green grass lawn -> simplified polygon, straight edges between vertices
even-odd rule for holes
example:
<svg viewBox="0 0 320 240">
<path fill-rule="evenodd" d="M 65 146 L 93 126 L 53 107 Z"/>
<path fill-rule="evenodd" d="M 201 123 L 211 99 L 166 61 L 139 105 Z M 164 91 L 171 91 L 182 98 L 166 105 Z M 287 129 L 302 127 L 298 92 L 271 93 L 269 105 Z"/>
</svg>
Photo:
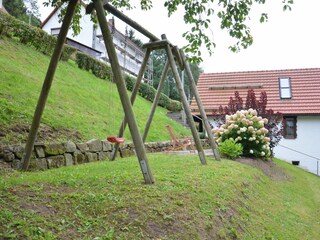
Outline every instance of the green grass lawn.
<svg viewBox="0 0 320 240">
<path fill-rule="evenodd" d="M 56 138 L 55 140 L 73 140 L 77 137 L 84 141 L 95 138 L 102 139 L 109 135 L 117 135 L 124 115 L 116 87 L 113 83 L 97 78 L 92 74 L 78 68 L 73 61 L 59 63 L 43 116 L 41 130 L 43 130 L 44 140 L 49 140 Z M 0 130 L 6 134 L 0 138 L 1 143 L 25 142 L 28 129 L 30 125 L 49 62 L 50 58 L 36 51 L 29 47 L 16 42 L 10 39 L 2 38 L 0 44 Z M 170 124 L 181 135 L 191 135 L 190 131 L 165 116 L 168 110 L 158 107 L 147 139 L 148 142 L 166 140 L 170 139 L 164 125 Z M 143 131 L 151 108 L 151 103 L 138 96 L 135 102 L 134 110 L 139 128 Z M 130 132 L 126 131 L 125 138 L 131 139 Z"/>
<path fill-rule="evenodd" d="M 227 160 L 220 162 L 209 160 L 206 166 L 200 164 L 197 156 L 174 156 L 150 154 L 149 159 L 157 182 L 153 185 L 143 185 L 143 178 L 136 158 L 132 157 L 113 162 L 108 161 L 98 162 L 40 172 L 25 173 L 19 172 L 11 172 L 0 175 L 0 238 L 19 239 L 184 239 L 317 239 L 319 235 L 320 219 L 320 185 L 319 178 L 287 163 L 275 160 L 276 164 L 282 168 L 286 177 L 277 180 L 273 180 L 254 167 Z"/>
</svg>

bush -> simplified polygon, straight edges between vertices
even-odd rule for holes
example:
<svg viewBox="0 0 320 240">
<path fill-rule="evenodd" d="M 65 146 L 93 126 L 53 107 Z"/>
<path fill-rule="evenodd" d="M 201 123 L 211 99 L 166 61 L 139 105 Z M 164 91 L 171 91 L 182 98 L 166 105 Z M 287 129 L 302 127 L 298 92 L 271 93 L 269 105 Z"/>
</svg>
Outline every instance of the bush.
<svg viewBox="0 0 320 240">
<path fill-rule="evenodd" d="M 0 35 L 3 35 L 13 39 L 16 39 L 22 43 L 34 47 L 38 51 L 42 52 L 43 54 L 51 56 L 57 41 L 56 37 L 52 36 L 48 34 L 44 31 L 36 27 L 31 26 L 7 14 L 0 11 Z M 61 60 L 66 61 L 77 51 L 77 49 L 68 45 L 64 45 L 63 51 L 62 53 Z"/>
<path fill-rule="evenodd" d="M 222 142 L 218 148 L 219 153 L 227 157 L 228 158 L 233 159 L 238 157 L 242 155 L 243 153 L 243 148 L 241 144 L 240 143 L 236 143 L 233 139 L 228 139 L 223 142 Z"/>
<path fill-rule="evenodd" d="M 220 128 L 216 128 L 213 130 L 214 134 L 218 137 L 217 140 L 218 143 L 222 143 L 229 139 L 241 144 L 243 148 L 243 155 L 250 157 L 258 157 L 264 159 L 268 158 L 270 155 L 270 138 L 265 136 L 268 134 L 268 130 L 264 126 L 264 124 L 267 124 L 268 120 L 256 115 L 258 111 L 251 109 L 248 110 L 244 110 L 238 111 L 232 115 L 226 115 L 226 119 L 225 124 L 221 125 Z"/>
<path fill-rule="evenodd" d="M 224 107 L 220 106 L 218 111 L 214 111 L 213 113 L 215 116 L 215 120 L 218 125 L 224 123 L 223 119 L 225 115 L 235 114 L 237 110 L 238 111 L 251 108 L 256 110 L 258 115 L 269 120 L 266 125 L 265 123 L 265 128 L 269 131 L 267 135 L 270 139 L 270 149 L 272 153 L 274 147 L 278 144 L 282 137 L 283 126 L 282 121 L 283 117 L 281 112 L 275 112 L 271 109 L 267 109 L 267 95 L 265 91 L 260 92 L 260 99 L 257 99 L 255 93 L 253 89 L 248 89 L 247 95 L 245 103 L 240 96 L 239 92 L 235 91 L 234 97 L 230 97 L 228 105 Z"/>
</svg>

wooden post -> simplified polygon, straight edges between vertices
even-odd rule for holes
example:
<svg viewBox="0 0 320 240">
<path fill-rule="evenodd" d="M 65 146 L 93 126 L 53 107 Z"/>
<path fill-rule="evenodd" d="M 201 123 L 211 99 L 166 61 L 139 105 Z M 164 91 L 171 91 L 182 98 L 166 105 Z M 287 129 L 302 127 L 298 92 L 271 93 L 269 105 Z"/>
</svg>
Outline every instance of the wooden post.
<svg viewBox="0 0 320 240">
<path fill-rule="evenodd" d="M 144 145 L 137 125 L 133 110 L 127 91 L 125 83 L 118 60 L 114 45 L 113 44 L 112 38 L 107 22 L 104 9 L 101 0 L 93 0 L 94 7 L 96 11 L 98 20 L 106 47 L 111 66 L 118 90 L 125 115 L 128 122 L 129 127 L 135 148 L 136 154 L 139 161 L 140 167 L 146 184 L 150 184 L 154 183 L 154 179 L 148 162 L 146 153 Z"/>
<path fill-rule="evenodd" d="M 180 77 L 178 73 L 177 69 L 171 49 L 169 45 L 169 43 L 166 48 L 166 50 L 168 57 L 169 62 L 175 79 L 176 83 L 180 96 L 187 119 L 190 126 L 191 130 L 195 143 L 201 163 L 205 165 L 206 164 L 206 160 L 199 136 L 196 129 L 193 119 L 189 106 L 183 87 L 181 81 Z M 162 39 L 166 39 L 166 35 L 162 35 Z"/>
<path fill-rule="evenodd" d="M 137 77 L 136 81 L 131 94 L 130 101 L 132 106 L 133 106 L 135 99 L 138 93 L 139 88 L 141 84 L 141 81 L 143 77 L 145 70 L 146 67 L 150 56 L 151 50 L 147 49 Z M 123 136 L 125 129 L 127 125 L 127 121 L 125 117 L 124 117 L 123 121 L 122 121 L 118 135 L 120 138 Z M 113 149 L 111 156 L 111 161 L 115 160 L 120 144 L 121 143 L 115 143 Z"/>
<path fill-rule="evenodd" d="M 161 91 L 163 87 L 164 83 L 168 73 L 169 68 L 169 64 L 168 60 L 167 60 L 164 67 L 160 80 L 157 90 L 156 95 L 153 102 L 150 114 L 149 115 L 145 128 L 143 135 L 143 141 L 144 143 L 148 134 L 149 129 L 151 125 L 152 120 L 157 106 L 161 95 Z"/>
<path fill-rule="evenodd" d="M 133 28 L 147 37 L 152 41 L 156 41 L 160 39 L 158 38 L 140 25 L 139 24 L 128 17 L 114 7 L 108 3 L 107 3 L 103 6 L 105 10 L 106 10 L 123 21 L 124 22 L 131 26 Z"/>
<path fill-rule="evenodd" d="M 58 36 L 56 45 L 49 64 L 44 82 L 42 88 L 38 101 L 34 115 L 30 130 L 26 144 L 25 151 L 23 157 L 23 161 L 22 170 L 27 170 L 29 166 L 33 147 L 40 124 L 41 119 L 46 103 L 51 87 L 56 69 L 60 58 L 68 31 L 78 0 L 70 0 L 67 9 L 60 31 Z"/>
<path fill-rule="evenodd" d="M 215 155 L 216 160 L 220 161 L 221 159 L 219 154 L 217 150 L 217 146 L 214 140 L 214 139 L 208 119 L 203 107 L 203 105 L 198 92 L 189 64 L 187 62 L 183 51 L 180 51 L 183 63 L 184 63 L 186 72 L 188 77 L 191 88 L 192 91 L 195 97 L 198 107 L 200 111 L 201 116 L 205 126 L 206 132 L 207 132 L 210 145 L 213 151 L 214 157 Z"/>
</svg>

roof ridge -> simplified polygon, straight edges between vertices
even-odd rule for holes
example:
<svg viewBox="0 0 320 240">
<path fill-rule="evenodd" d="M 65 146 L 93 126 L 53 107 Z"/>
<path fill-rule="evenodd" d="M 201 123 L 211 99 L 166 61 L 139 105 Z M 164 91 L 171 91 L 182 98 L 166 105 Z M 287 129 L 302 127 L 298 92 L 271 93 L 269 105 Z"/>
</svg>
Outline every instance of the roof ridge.
<svg viewBox="0 0 320 240">
<path fill-rule="evenodd" d="M 287 69 L 283 69 L 265 70 L 254 70 L 236 71 L 230 71 L 222 72 L 224 71 L 217 72 L 205 73 L 201 73 L 201 75 L 221 74 L 230 74 L 253 73 L 271 72 L 283 72 L 294 71 L 298 71 L 305 70 L 303 71 L 310 70 L 320 70 L 320 67 L 314 67 L 310 68 L 299 68 Z"/>
</svg>

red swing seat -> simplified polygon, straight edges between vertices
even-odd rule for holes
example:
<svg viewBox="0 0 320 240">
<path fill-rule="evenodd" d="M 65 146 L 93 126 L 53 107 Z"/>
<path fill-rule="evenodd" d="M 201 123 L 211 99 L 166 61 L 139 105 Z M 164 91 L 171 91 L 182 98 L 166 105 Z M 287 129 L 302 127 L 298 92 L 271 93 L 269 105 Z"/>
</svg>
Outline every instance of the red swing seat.
<svg viewBox="0 0 320 240">
<path fill-rule="evenodd" d="M 109 142 L 114 143 L 123 143 L 125 140 L 125 138 L 119 138 L 115 136 L 108 136 L 107 139 Z"/>
</svg>

